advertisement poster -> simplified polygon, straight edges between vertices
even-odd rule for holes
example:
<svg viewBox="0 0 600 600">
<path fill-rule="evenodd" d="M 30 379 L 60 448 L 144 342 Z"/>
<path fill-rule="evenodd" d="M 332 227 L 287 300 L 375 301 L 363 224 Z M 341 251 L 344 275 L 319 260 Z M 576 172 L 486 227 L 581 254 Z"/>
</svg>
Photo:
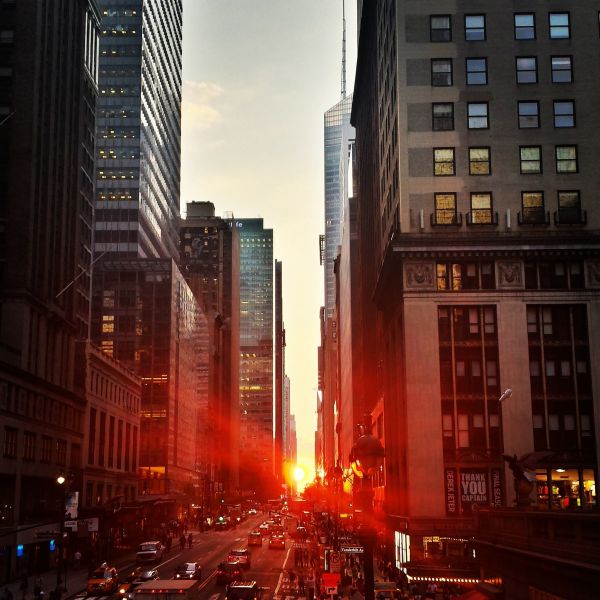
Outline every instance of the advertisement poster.
<svg viewBox="0 0 600 600">
<path fill-rule="evenodd" d="M 446 510 L 447 516 L 455 516 L 458 514 L 457 499 L 457 492 L 456 488 L 457 480 L 456 476 L 457 472 L 455 468 L 445 468 L 445 488 Z"/>
<path fill-rule="evenodd" d="M 489 505 L 489 498 L 487 476 L 486 470 L 461 470 L 460 475 L 460 488 L 461 506 L 463 513 L 470 513 L 475 505 Z"/>
</svg>

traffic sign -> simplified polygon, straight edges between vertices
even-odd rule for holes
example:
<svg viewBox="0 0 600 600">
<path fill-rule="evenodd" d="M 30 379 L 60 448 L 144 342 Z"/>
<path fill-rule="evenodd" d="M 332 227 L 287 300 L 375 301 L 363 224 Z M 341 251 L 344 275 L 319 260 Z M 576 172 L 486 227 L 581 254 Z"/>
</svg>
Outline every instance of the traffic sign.
<svg viewBox="0 0 600 600">
<path fill-rule="evenodd" d="M 360 546 L 341 546 L 339 550 L 343 553 L 352 554 L 363 554 L 364 552 L 364 547 Z"/>
</svg>

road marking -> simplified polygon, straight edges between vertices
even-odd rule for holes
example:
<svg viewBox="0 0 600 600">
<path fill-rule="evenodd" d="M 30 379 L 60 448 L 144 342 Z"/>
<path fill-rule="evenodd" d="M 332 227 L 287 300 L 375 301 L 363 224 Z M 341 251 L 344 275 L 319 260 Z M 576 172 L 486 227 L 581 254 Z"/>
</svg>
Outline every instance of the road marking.
<svg viewBox="0 0 600 600">
<path fill-rule="evenodd" d="M 202 590 L 215 576 L 217 572 L 216 568 L 197 588 L 198 590 Z M 216 594 L 217 598 L 220 594 Z"/>
<path fill-rule="evenodd" d="M 238 542 L 239 541 L 243 539 L 242 537 L 238 537 L 237 539 L 236 537 L 234 541 Z"/>
<path fill-rule="evenodd" d="M 208 600 L 218 600 L 220 598 L 221 594 L 219 593 L 215 593 L 210 596 Z"/>
<path fill-rule="evenodd" d="M 172 561 L 178 557 L 181 556 L 182 553 L 180 552 L 169 559 L 157 565 L 153 568 L 157 569 L 168 563 Z"/>
<path fill-rule="evenodd" d="M 284 573 L 284 569 L 280 574 L 279 578 L 274 594 L 275 597 L 279 594 L 279 590 L 283 579 Z M 289 557 L 292 548 L 290 547 L 288 550 L 286 557 L 283 563 L 283 567 L 285 570 L 285 566 Z"/>
</svg>

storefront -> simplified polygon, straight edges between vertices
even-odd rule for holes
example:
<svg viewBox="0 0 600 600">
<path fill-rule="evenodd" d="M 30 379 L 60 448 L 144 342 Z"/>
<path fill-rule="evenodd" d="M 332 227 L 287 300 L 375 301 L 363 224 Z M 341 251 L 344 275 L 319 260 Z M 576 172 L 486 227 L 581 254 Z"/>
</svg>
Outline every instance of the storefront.
<svg viewBox="0 0 600 600">
<path fill-rule="evenodd" d="M 540 508 L 554 510 L 561 510 L 586 509 L 593 510 L 597 508 L 596 485 L 596 476 L 593 468 L 561 467 L 546 467 L 542 468 L 538 467 L 535 471 L 536 479 L 536 505 Z"/>
</svg>

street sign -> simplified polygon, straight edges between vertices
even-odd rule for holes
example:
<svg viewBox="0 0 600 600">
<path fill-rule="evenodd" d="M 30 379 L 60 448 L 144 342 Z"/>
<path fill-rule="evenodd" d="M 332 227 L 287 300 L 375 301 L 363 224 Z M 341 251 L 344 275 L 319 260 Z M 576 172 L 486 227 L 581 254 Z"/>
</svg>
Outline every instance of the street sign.
<svg viewBox="0 0 600 600">
<path fill-rule="evenodd" d="M 360 546 L 341 546 L 339 550 L 343 553 L 352 554 L 363 554 L 364 552 L 364 547 Z"/>
<path fill-rule="evenodd" d="M 337 594 L 337 586 L 327 586 L 326 585 L 325 590 L 326 595 L 333 595 Z"/>
</svg>

